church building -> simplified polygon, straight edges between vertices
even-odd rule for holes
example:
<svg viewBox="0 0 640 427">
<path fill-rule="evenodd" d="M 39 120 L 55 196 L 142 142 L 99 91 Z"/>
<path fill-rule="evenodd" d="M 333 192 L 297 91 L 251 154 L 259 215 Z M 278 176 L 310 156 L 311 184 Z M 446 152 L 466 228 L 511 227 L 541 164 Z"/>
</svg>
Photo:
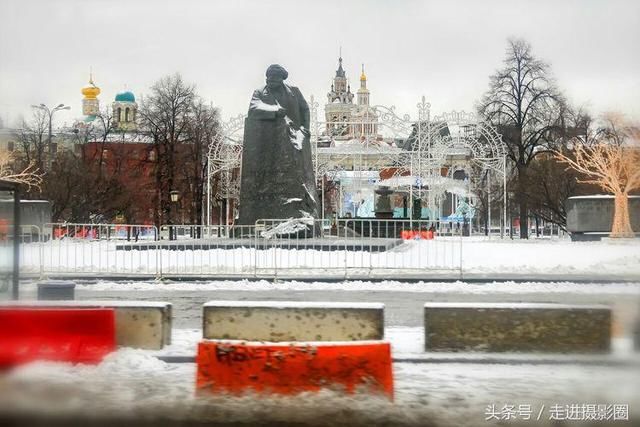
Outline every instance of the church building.
<svg viewBox="0 0 640 427">
<path fill-rule="evenodd" d="M 378 116 L 370 106 L 370 92 L 367 87 L 367 78 L 365 74 L 363 64 L 360 79 L 360 87 L 357 91 L 356 104 L 353 103 L 354 97 L 343 66 L 343 60 L 340 55 L 339 64 L 330 91 L 327 95 L 328 102 L 325 107 L 326 131 L 326 136 L 335 141 L 346 141 L 354 139 L 362 141 L 380 139 L 378 132 Z"/>
</svg>

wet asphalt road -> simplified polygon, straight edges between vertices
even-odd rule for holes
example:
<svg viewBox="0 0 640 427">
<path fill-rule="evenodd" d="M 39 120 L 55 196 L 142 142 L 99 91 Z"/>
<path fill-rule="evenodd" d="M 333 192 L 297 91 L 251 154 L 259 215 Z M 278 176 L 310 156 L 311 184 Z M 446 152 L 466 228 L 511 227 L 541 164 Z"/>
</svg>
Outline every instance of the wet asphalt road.
<svg viewBox="0 0 640 427">
<path fill-rule="evenodd" d="M 528 302 L 578 304 L 601 304 L 610 305 L 613 309 L 615 322 L 623 335 L 630 335 L 635 321 L 640 314 L 640 298 L 636 295 L 557 293 L 511 293 L 469 294 L 458 292 L 447 293 L 376 291 L 301 290 L 211 291 L 166 291 L 160 290 L 126 291 L 120 290 L 94 291 L 88 288 L 76 291 L 76 300 L 132 300 L 165 301 L 173 303 L 174 328 L 200 328 L 202 324 L 202 306 L 205 302 L 213 300 L 305 301 L 328 302 L 376 302 L 385 304 L 385 326 L 423 326 L 423 304 L 427 302 Z"/>
</svg>

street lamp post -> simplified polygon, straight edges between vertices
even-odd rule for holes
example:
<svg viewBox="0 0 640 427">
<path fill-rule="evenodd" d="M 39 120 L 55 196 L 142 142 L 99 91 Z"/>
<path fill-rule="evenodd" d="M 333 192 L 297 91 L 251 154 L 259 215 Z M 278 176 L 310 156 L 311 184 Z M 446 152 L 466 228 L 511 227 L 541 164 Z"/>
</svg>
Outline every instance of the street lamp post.
<svg viewBox="0 0 640 427">
<path fill-rule="evenodd" d="M 172 226 L 171 215 L 169 217 L 169 240 L 176 240 L 177 236 L 176 229 Z M 175 190 L 171 190 L 169 194 L 170 194 L 170 199 L 172 203 L 177 205 L 178 201 L 179 201 L 180 195 L 179 191 Z"/>
<path fill-rule="evenodd" d="M 48 143 L 47 141 L 49 155 L 52 156 L 52 119 L 55 112 L 62 110 L 69 110 L 72 108 L 69 106 L 65 106 L 64 104 L 60 104 L 55 107 L 51 109 L 44 104 L 41 103 L 40 105 L 33 105 L 30 107 L 44 111 L 48 116 Z"/>
</svg>

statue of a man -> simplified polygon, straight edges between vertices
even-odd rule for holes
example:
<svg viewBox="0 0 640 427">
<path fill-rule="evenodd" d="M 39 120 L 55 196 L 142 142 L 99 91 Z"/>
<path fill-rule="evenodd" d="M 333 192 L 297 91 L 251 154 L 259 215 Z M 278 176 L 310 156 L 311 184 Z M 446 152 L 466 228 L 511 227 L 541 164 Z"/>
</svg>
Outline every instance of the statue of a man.
<svg viewBox="0 0 640 427">
<path fill-rule="evenodd" d="M 302 94 L 298 88 L 284 83 L 288 76 L 288 73 L 281 65 L 275 64 L 268 67 L 266 74 L 266 85 L 263 87 L 254 91 L 249 108 L 248 117 L 260 120 L 273 120 L 277 118 L 287 117 L 291 121 L 290 125 L 295 129 L 300 130 L 308 135 L 310 117 L 308 105 Z"/>
<path fill-rule="evenodd" d="M 254 91 L 250 104 L 244 132 L 239 214 L 238 225 L 254 225 L 257 219 L 318 218 L 318 199 L 311 155 L 309 125 L 310 117 L 308 105 L 299 89 L 284 83 L 289 73 L 280 65 L 270 65 L 266 72 L 266 85 Z"/>
</svg>

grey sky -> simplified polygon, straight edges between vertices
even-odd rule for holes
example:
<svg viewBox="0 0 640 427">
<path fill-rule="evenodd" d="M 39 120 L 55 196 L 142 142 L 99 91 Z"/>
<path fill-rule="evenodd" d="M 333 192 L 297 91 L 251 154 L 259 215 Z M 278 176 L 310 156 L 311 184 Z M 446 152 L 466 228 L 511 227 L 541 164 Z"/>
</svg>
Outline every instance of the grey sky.
<svg viewBox="0 0 640 427">
<path fill-rule="evenodd" d="M 0 116 L 13 122 L 20 114 L 28 114 L 31 103 L 70 104 L 72 111 L 58 113 L 59 123 L 81 116 L 81 87 L 86 84 L 91 65 L 96 83 L 102 90 L 101 105 L 110 104 L 116 93 L 126 87 L 139 97 L 157 79 L 169 73 L 180 72 L 188 82 L 195 83 L 201 95 L 221 108 L 224 117 L 245 113 L 252 90 L 263 83 L 265 67 L 274 62 L 284 65 L 290 72 L 288 83 L 299 86 L 307 98 L 313 94 L 323 106 L 337 63 L 338 49 L 342 46 L 345 69 L 353 87 L 357 89 L 361 63 L 365 63 L 372 104 L 395 105 L 399 112 L 415 115 L 415 105 L 424 93 L 435 112 L 471 109 L 488 85 L 488 76 L 501 65 L 508 36 L 520 36 L 530 41 L 537 56 L 549 62 L 560 86 L 574 104 L 586 105 L 594 113 L 618 109 L 637 121 L 640 117 L 640 2 L 633 0 L 543 0 L 423 1 L 413 0 L 269 1 L 63 0 L 53 1 L 1 0 L 0 5 Z"/>
</svg>

